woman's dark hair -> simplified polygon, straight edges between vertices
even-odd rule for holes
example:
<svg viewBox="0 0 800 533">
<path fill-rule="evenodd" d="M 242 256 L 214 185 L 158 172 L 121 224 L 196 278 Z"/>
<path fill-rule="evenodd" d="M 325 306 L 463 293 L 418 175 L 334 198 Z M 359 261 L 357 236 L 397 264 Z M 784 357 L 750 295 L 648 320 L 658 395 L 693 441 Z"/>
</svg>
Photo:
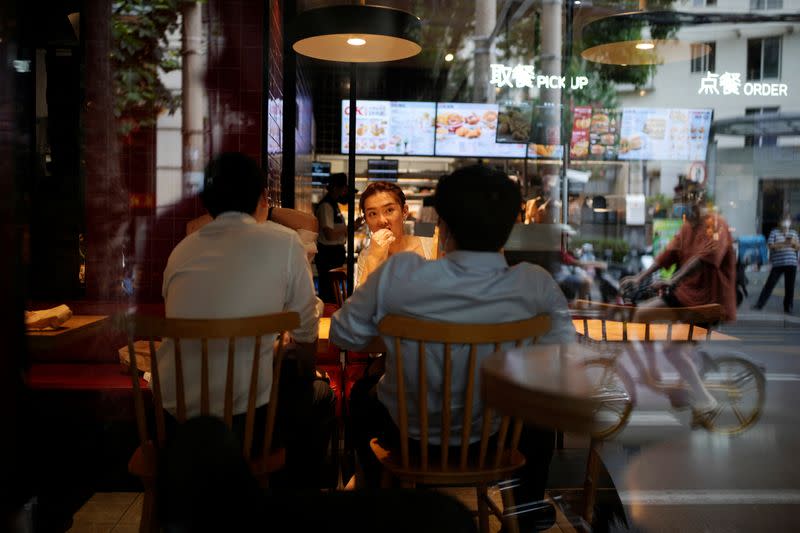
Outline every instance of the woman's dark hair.
<svg viewBox="0 0 800 533">
<path fill-rule="evenodd" d="M 365 209 L 365 202 L 369 197 L 382 192 L 385 192 L 393 195 L 398 202 L 401 208 L 406 205 L 406 199 L 405 195 L 400 187 L 393 183 L 384 181 L 376 181 L 370 183 L 361 194 L 359 204 L 362 214 Z"/>
<path fill-rule="evenodd" d="M 437 213 L 446 223 L 456 242 L 459 249 L 475 251 L 498 251 L 504 246 L 517 217 L 522 199 L 518 186 L 505 173 L 482 165 L 473 165 L 459 169 L 440 179 L 435 192 L 434 202 Z"/>
<path fill-rule="evenodd" d="M 264 174 L 256 162 L 251 158 L 241 153 L 235 152 L 226 152 L 216 157 L 206 166 L 205 173 L 204 188 L 200 195 L 203 204 L 213 218 L 224 212 L 231 211 L 253 214 L 256 210 L 260 196 L 264 190 L 265 182 Z"/>
</svg>

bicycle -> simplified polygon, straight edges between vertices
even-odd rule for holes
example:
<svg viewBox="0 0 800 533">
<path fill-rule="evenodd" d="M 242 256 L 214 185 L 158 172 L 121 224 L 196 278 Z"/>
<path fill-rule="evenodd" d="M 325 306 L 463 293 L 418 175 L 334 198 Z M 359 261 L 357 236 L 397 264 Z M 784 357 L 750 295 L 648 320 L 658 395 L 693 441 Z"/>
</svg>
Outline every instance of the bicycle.
<svg viewBox="0 0 800 533">
<path fill-rule="evenodd" d="M 626 426 L 637 400 L 636 384 L 640 383 L 654 391 L 666 394 L 675 407 L 690 407 L 680 399 L 688 395 L 689 389 L 684 379 L 665 380 L 656 375 L 650 365 L 643 361 L 638 352 L 662 348 L 652 342 L 662 340 L 672 343 L 666 346 L 673 350 L 691 349 L 696 358 L 695 366 L 704 386 L 717 402 L 718 406 L 704 417 L 695 417 L 693 424 L 715 433 L 733 435 L 746 430 L 758 421 L 765 401 L 765 379 L 763 368 L 751 361 L 741 352 L 731 351 L 721 355 L 713 355 L 704 349 L 695 349 L 697 333 L 705 331 L 706 340 L 712 340 L 714 333 L 710 325 L 719 321 L 721 307 L 717 304 L 687 308 L 665 308 L 651 313 L 651 321 L 645 324 L 630 322 L 634 307 L 603 304 L 582 301 L 576 303 L 577 312 L 581 313 L 585 331 L 579 333 L 580 341 L 593 347 L 599 354 L 583 362 L 588 376 L 595 389 L 595 397 L 600 401 L 596 414 L 597 426 L 591 437 L 601 440 L 614 436 Z M 627 354 L 637 373 L 636 380 L 622 363 L 622 357 Z M 682 342 L 691 343 L 687 348 Z"/>
</svg>

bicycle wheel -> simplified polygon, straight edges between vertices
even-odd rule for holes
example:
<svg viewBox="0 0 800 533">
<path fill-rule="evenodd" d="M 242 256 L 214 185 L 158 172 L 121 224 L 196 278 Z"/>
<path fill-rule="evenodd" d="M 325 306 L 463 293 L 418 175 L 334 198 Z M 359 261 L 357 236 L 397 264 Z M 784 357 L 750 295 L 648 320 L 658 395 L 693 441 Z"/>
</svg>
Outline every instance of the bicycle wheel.
<svg viewBox="0 0 800 533">
<path fill-rule="evenodd" d="M 595 426 L 591 437 L 598 439 L 608 439 L 625 427 L 633 408 L 633 384 L 623 369 L 619 368 L 614 359 L 606 358 L 587 359 L 583 364 L 586 369 L 586 374 L 592 386 L 593 398 L 599 401 L 599 406 L 595 412 Z"/>
<path fill-rule="evenodd" d="M 760 416 L 765 398 L 765 376 L 757 366 L 742 357 L 734 356 L 711 357 L 701 371 L 701 377 L 707 390 L 719 402 L 719 407 L 709 416 L 705 425 L 709 431 L 728 435 L 740 433 L 754 424 Z"/>
</svg>

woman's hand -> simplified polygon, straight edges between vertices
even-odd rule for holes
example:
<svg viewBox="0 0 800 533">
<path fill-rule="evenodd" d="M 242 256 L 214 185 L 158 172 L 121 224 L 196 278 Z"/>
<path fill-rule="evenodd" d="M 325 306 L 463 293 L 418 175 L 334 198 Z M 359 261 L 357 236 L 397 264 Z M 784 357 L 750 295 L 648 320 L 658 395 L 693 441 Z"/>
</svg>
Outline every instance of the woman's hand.
<svg viewBox="0 0 800 533">
<path fill-rule="evenodd" d="M 379 248 L 388 248 L 396 239 L 394 234 L 390 229 L 383 228 L 373 233 L 371 242 L 370 247 L 376 246 Z"/>
</svg>

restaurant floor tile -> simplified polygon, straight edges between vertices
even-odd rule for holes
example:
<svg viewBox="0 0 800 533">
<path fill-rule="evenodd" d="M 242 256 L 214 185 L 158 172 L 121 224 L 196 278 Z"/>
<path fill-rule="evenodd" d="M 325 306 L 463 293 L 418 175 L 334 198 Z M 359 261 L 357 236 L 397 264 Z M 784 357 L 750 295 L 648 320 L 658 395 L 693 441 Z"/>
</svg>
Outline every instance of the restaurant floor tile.
<svg viewBox="0 0 800 533">
<path fill-rule="evenodd" d="M 119 533 L 138 530 L 139 519 L 141 514 L 141 493 L 127 492 L 114 492 L 112 493 L 96 493 L 73 515 L 73 524 L 68 533 Z"/>
<path fill-rule="evenodd" d="M 73 526 L 67 533 L 133 533 L 137 531 L 141 514 L 142 502 L 142 493 L 121 492 L 119 493 L 95 493 L 90 499 L 73 517 Z M 446 488 L 441 491 L 459 500 L 470 509 L 476 509 L 476 497 L 475 490 L 471 488 Z M 545 533 L 573 533 L 575 530 L 557 505 L 557 511 L 556 524 Z M 490 533 L 496 533 L 500 530 L 501 524 L 495 517 L 490 516 Z M 502 506 L 498 492 L 494 490 L 491 494 L 497 505 Z"/>
</svg>

